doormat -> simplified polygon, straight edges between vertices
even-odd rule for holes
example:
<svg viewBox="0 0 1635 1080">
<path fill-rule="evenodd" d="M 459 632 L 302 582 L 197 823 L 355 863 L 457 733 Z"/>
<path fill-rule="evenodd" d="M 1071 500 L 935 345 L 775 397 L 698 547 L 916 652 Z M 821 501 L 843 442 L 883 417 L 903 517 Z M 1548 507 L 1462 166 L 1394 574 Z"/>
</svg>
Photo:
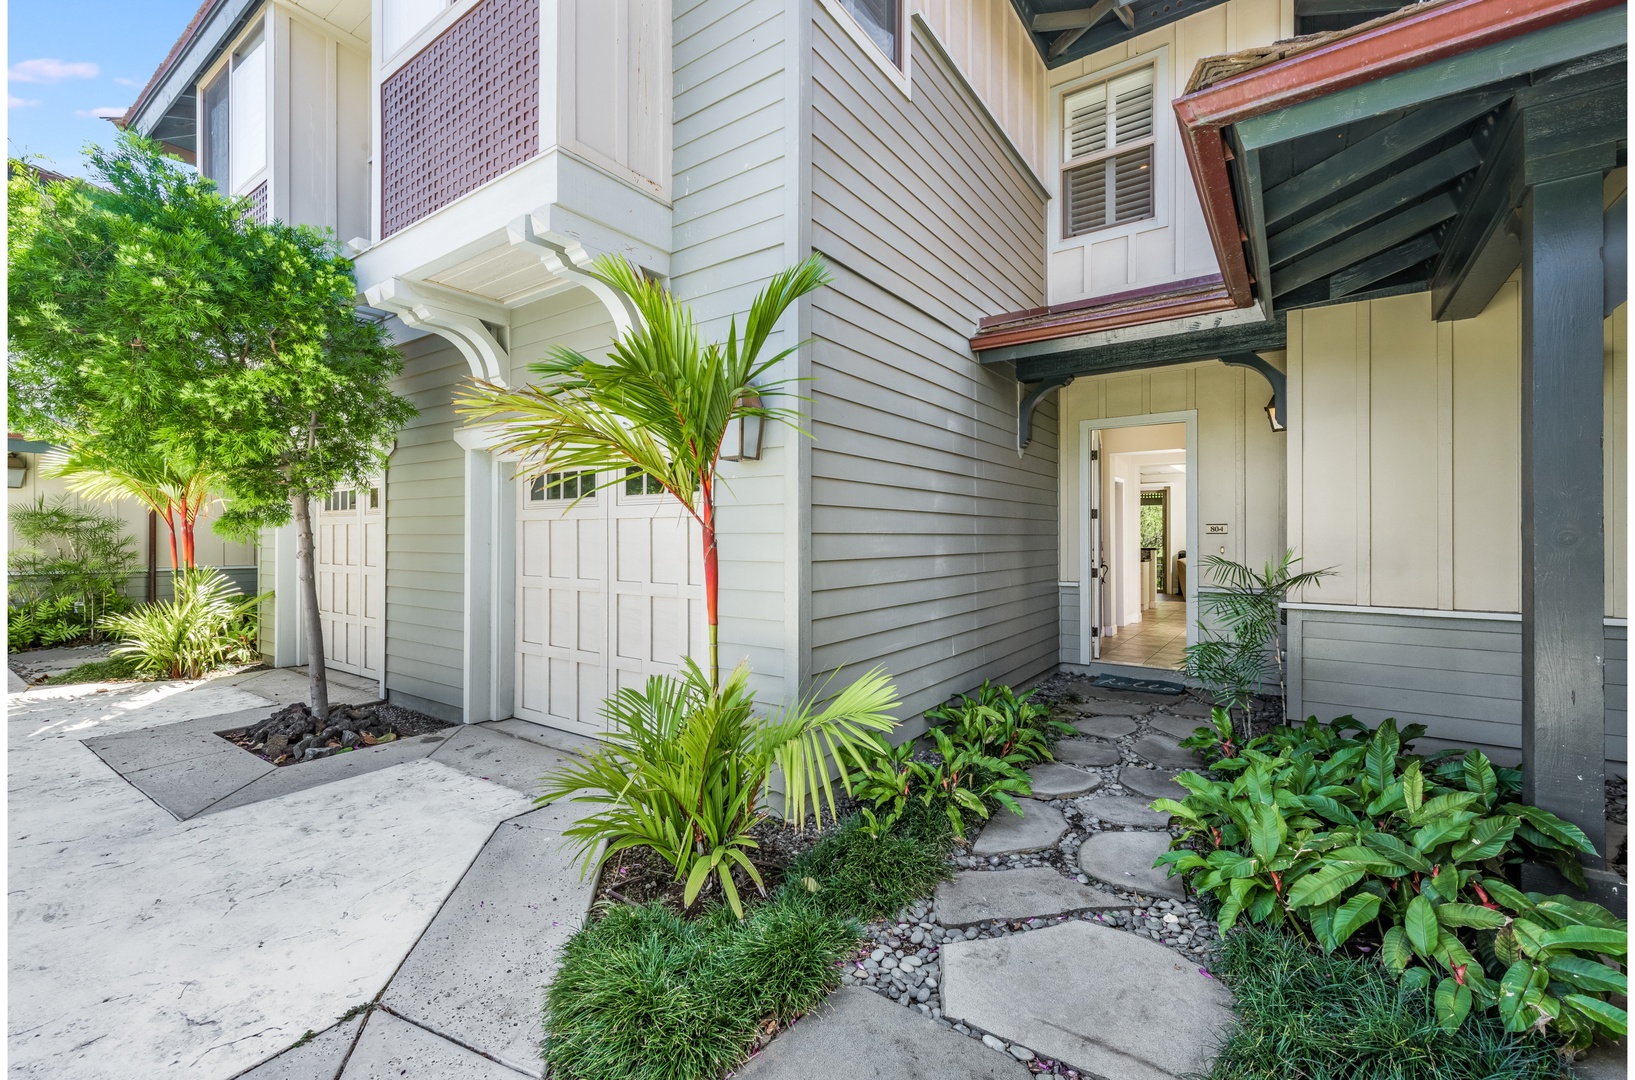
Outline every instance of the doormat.
<svg viewBox="0 0 1635 1080">
<path fill-rule="evenodd" d="M 1091 685 L 1109 690 L 1130 691 L 1175 696 L 1183 695 L 1186 689 L 1182 684 L 1160 680 L 1142 679 L 1106 674 L 1098 674 L 1090 680 Z"/>
</svg>

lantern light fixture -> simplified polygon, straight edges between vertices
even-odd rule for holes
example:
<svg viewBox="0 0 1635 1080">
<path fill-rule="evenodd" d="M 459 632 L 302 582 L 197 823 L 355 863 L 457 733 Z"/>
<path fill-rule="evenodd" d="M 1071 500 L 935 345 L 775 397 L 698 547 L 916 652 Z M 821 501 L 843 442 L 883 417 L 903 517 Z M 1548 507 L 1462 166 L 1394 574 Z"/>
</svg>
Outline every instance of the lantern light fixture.
<svg viewBox="0 0 1635 1080">
<path fill-rule="evenodd" d="M 741 412 L 729 421 L 722 442 L 719 456 L 723 460 L 735 461 L 760 460 L 764 422 L 762 416 L 753 414 L 747 415 Z M 736 404 L 741 408 L 758 408 L 762 404 L 760 396 L 752 393 L 741 396 Z"/>
</svg>

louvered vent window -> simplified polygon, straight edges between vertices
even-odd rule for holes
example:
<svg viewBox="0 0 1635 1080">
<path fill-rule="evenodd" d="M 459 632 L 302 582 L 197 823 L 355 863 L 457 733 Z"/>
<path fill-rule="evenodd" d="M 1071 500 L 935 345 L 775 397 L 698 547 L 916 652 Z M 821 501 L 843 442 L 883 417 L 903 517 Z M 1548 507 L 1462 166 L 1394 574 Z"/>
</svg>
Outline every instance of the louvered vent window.
<svg viewBox="0 0 1635 1080">
<path fill-rule="evenodd" d="M 1064 239 L 1116 225 L 1151 217 L 1154 213 L 1153 165 L 1155 72 L 1151 66 L 1068 95 L 1064 101 L 1062 196 Z"/>
</svg>

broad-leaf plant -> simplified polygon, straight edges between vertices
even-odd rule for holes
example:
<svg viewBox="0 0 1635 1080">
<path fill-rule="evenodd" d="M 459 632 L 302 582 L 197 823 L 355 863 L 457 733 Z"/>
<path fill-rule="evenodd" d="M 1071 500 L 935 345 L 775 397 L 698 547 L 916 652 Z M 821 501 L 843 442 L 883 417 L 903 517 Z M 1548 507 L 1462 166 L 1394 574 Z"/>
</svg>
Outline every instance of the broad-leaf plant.
<svg viewBox="0 0 1635 1080">
<path fill-rule="evenodd" d="M 1520 891 L 1509 883 L 1507 872 L 1522 861 L 1548 860 L 1581 887 L 1584 879 L 1576 854 L 1594 852 L 1583 831 L 1547 811 L 1517 802 L 1520 773 L 1495 767 L 1480 751 L 1447 751 L 1423 757 L 1406 752 L 1425 727 L 1386 721 L 1373 731 L 1348 716 L 1323 726 L 1314 719 L 1251 742 L 1212 763 L 1217 779 L 1185 772 L 1176 779 L 1190 792 L 1183 800 L 1157 799 L 1153 807 L 1170 814 L 1184 834 L 1159 861 L 1216 902 L 1223 932 L 1241 920 L 1284 926 L 1327 952 L 1366 943 L 1406 985 L 1431 988 L 1439 1022 L 1454 1030 L 1474 1008 L 1497 1009 L 1509 1031 L 1549 1030 L 1574 1050 L 1587 1045 L 1597 1033 L 1623 1036 L 1628 1017 L 1608 996 L 1626 994 L 1626 925 L 1596 904 Z M 1217 709 L 1216 727 L 1231 729 Z"/>
</svg>

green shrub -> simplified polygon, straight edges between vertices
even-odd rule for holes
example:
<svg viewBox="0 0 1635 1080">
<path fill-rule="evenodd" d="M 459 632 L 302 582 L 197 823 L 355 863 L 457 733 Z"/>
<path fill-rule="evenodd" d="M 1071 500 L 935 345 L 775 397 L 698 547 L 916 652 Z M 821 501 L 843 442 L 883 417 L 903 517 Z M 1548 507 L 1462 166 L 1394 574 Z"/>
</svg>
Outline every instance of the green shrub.
<svg viewBox="0 0 1635 1080">
<path fill-rule="evenodd" d="M 8 650 L 15 651 L 36 646 L 52 647 L 97 638 L 101 618 L 130 606 L 120 592 L 135 562 L 134 546 L 118 516 L 71 504 L 65 495 L 48 502 L 43 496 L 31 504 L 11 507 L 10 522 L 22 545 L 9 555 Z"/>
<path fill-rule="evenodd" d="M 1481 752 L 1445 752 L 1423 758 L 1402 751 L 1425 730 L 1414 724 L 1400 733 L 1389 719 L 1373 732 L 1350 717 L 1281 730 L 1214 764 L 1223 781 L 1183 772 L 1177 779 L 1191 793 L 1182 800 L 1156 800 L 1186 832 L 1159 862 L 1191 877 L 1192 888 L 1215 899 L 1223 931 L 1241 919 L 1289 928 L 1328 953 L 1364 932 L 1380 941 L 1382 960 L 1410 989 L 1435 985 L 1433 999 L 1439 1021 L 1454 1031 L 1473 1010 L 1497 1009 L 1508 1031 L 1549 1028 L 1574 1049 L 1588 1045 L 1597 1031 L 1622 1036 L 1628 1017 L 1607 996 L 1624 993 L 1625 926 L 1599 906 L 1515 891 L 1504 877 L 1517 863 L 1546 858 L 1583 884 L 1575 853 L 1594 851 L 1581 830 L 1546 811 L 1513 801 L 1517 776 L 1495 769 Z"/>
<path fill-rule="evenodd" d="M 771 1018 L 783 1023 L 815 1006 L 839 981 L 839 964 L 856 944 L 857 930 L 849 921 L 826 915 L 798 892 L 785 890 L 773 901 L 750 907 L 742 922 L 720 909 L 693 923 L 659 905 L 615 907 L 569 940 L 545 1001 L 546 1058 L 552 1076 L 568 1080 L 713 1080 L 743 1060 L 762 1025 Z"/>
<path fill-rule="evenodd" d="M 218 667 L 258 660 L 258 609 L 272 594 L 246 598 L 227 577 L 214 567 L 177 571 L 173 583 L 173 599 L 144 606 L 127 614 L 108 616 L 102 626 L 123 643 L 111 653 L 114 657 L 128 659 L 138 673 L 164 678 L 197 678 Z"/>
<path fill-rule="evenodd" d="M 1436 1019 L 1427 992 L 1397 987 L 1373 960 L 1314 952 L 1285 933 L 1246 926 L 1227 935 L 1214 971 L 1225 979 L 1234 995 L 1237 1021 L 1225 1039 L 1209 1075 L 1212 1080 L 1551 1080 L 1558 1075 L 1556 1054 L 1545 1040 L 1533 1036 L 1508 1034 L 1494 1017 L 1478 1017 L 1449 1033 Z"/>
<path fill-rule="evenodd" d="M 685 903 L 692 904 L 713 873 L 731 909 L 742 917 L 742 906 L 732 874 L 739 869 L 764 893 L 764 884 L 746 852 L 758 847 L 751 830 L 767 817 L 761 805 L 773 768 L 780 768 L 788 783 L 788 817 L 803 823 L 808 805 L 821 821 L 825 799 L 832 817 L 836 803 L 824 759 L 839 761 L 847 787 L 846 763 L 861 764 L 860 748 L 870 733 L 889 730 L 897 723 L 888 713 L 898 705 L 894 688 L 882 670 L 873 670 L 832 697 L 821 709 L 811 697 L 780 714 L 757 717 L 746 666 L 740 665 L 719 689 L 689 660 L 680 678 L 653 677 L 642 690 L 626 688 L 603 704 L 609 732 L 598 749 L 548 778 L 538 803 L 570 798 L 606 806 L 564 831 L 587 857 L 586 869 L 630 847 L 648 847 L 669 863 L 685 886 Z"/>
<path fill-rule="evenodd" d="M 928 733 L 938 752 L 933 760 L 916 759 L 913 741 L 895 747 L 876 737 L 867 744 L 852 783 L 857 798 L 868 804 L 871 827 L 888 830 L 912 799 L 946 817 L 955 835 L 963 840 L 966 816 L 986 819 L 998 805 L 1020 815 L 1017 799 L 1032 794 L 1026 768 L 1051 758 L 1051 747 L 1060 736 L 1076 734 L 1070 726 L 1050 718 L 1050 708 L 1030 701 L 1033 691 L 1017 694 L 1005 685 L 996 687 L 985 681 L 976 693 L 928 711 L 925 715 L 933 724 Z M 875 811 L 880 813 L 880 823 L 874 824 Z"/>
<path fill-rule="evenodd" d="M 794 860 L 786 870 L 787 888 L 808 890 L 817 906 L 827 913 L 869 919 L 883 918 L 933 891 L 938 883 L 952 875 L 946 859 L 953 846 L 953 835 L 944 816 L 916 801 L 908 805 L 890 828 L 879 828 L 867 811 L 844 820 L 840 828 Z"/>
</svg>

